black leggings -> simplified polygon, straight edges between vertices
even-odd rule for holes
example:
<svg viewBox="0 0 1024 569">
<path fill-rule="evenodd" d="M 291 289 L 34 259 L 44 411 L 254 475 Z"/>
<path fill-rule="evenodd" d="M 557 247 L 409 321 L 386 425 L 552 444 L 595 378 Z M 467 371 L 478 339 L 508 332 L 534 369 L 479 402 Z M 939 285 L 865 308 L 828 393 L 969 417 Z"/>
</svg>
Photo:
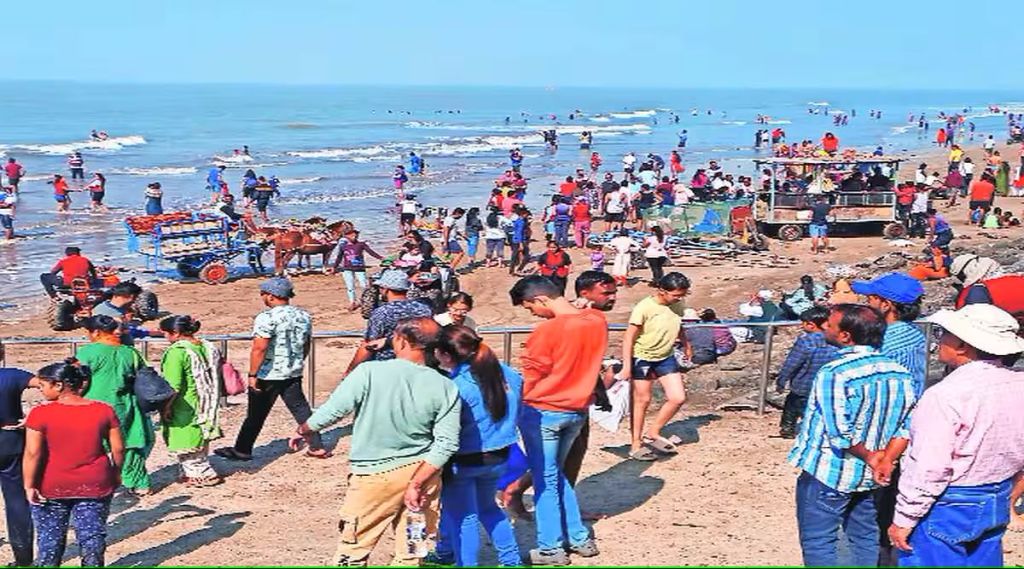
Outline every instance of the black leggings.
<svg viewBox="0 0 1024 569">
<path fill-rule="evenodd" d="M 249 388 L 247 413 L 233 448 L 238 452 L 248 455 L 252 454 L 254 444 L 265 422 L 279 395 L 297 423 L 301 424 L 308 420 L 312 413 L 309 403 L 302 390 L 301 377 L 277 381 L 258 380 L 259 392 Z M 311 449 L 317 450 L 322 448 L 321 436 L 317 433 L 311 437 L 309 445 Z"/>
<path fill-rule="evenodd" d="M 668 258 L 664 257 L 647 257 L 647 261 L 650 267 L 652 274 L 652 281 L 656 283 L 664 276 L 664 266 Z"/>
</svg>

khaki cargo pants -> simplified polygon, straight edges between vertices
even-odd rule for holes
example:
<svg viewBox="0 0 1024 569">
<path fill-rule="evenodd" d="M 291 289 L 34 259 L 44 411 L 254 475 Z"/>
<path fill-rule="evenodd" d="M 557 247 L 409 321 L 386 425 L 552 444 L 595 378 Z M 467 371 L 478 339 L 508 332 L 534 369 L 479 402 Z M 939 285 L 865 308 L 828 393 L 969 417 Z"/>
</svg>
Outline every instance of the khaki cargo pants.
<svg viewBox="0 0 1024 569">
<path fill-rule="evenodd" d="M 392 565 L 417 565 L 419 559 L 409 555 L 407 550 L 406 509 L 403 498 L 408 485 L 421 462 L 417 462 L 390 471 L 369 475 L 350 474 L 348 481 L 349 486 L 340 512 L 339 531 L 339 542 L 334 559 L 335 566 L 365 566 L 373 549 L 389 526 L 395 531 L 395 551 Z M 436 536 L 437 532 L 441 481 L 440 472 L 423 484 L 426 501 L 423 511 L 426 519 L 428 536 Z"/>
</svg>

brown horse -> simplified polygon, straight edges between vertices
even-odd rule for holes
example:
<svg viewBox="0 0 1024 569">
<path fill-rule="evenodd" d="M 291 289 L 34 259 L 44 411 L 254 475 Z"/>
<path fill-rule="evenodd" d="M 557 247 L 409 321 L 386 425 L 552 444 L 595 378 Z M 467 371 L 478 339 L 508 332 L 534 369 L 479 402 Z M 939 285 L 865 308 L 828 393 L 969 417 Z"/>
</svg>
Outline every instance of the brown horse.
<svg viewBox="0 0 1024 569">
<path fill-rule="evenodd" d="M 274 246 L 275 274 L 282 275 L 293 257 L 299 256 L 299 268 L 302 268 L 301 256 L 322 255 L 323 267 L 327 268 L 330 255 L 344 234 L 354 227 L 348 220 L 337 221 L 315 229 L 314 225 L 320 226 L 324 220 L 320 218 L 312 218 L 299 225 L 282 227 L 274 226 L 257 227 L 250 221 L 245 230 L 255 239 Z"/>
</svg>

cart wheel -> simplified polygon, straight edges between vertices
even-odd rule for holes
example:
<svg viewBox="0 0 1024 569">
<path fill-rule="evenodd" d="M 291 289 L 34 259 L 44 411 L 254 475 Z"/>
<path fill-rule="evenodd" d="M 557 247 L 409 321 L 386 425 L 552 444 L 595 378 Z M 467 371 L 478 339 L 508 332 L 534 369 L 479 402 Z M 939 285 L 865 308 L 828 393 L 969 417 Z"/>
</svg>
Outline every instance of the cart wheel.
<svg viewBox="0 0 1024 569">
<path fill-rule="evenodd" d="M 224 263 L 215 261 L 204 266 L 199 273 L 199 277 L 205 284 L 222 284 L 227 282 L 229 275 L 228 267 Z"/>
<path fill-rule="evenodd" d="M 195 278 L 199 276 L 199 269 L 192 264 L 184 262 L 179 262 L 176 266 L 178 272 L 182 277 L 187 278 Z"/>
<path fill-rule="evenodd" d="M 884 237 L 891 239 L 899 239 L 905 237 L 907 234 L 907 229 L 904 224 L 897 222 L 893 222 L 886 225 L 883 230 Z"/>
<path fill-rule="evenodd" d="M 788 224 L 779 228 L 778 233 L 779 239 L 785 241 L 796 241 L 802 238 L 803 234 L 803 229 L 801 226 L 793 224 Z"/>
</svg>

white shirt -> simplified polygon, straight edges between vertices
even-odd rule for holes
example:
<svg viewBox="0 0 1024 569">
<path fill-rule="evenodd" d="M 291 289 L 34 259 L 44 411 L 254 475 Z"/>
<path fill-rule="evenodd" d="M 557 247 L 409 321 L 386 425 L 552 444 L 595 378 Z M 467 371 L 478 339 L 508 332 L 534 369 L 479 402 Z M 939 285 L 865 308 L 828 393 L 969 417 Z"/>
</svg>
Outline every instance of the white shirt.
<svg viewBox="0 0 1024 569">
<path fill-rule="evenodd" d="M 645 246 L 644 254 L 646 258 L 652 258 L 667 257 L 667 253 L 665 249 L 665 244 L 664 240 L 660 241 L 652 234 L 651 236 L 645 239 Z"/>
<path fill-rule="evenodd" d="M 618 214 L 624 212 L 629 199 L 629 194 L 623 188 L 615 192 L 612 192 L 609 196 L 606 208 L 607 213 Z"/>
<path fill-rule="evenodd" d="M 624 156 L 622 160 L 623 165 L 627 167 L 632 167 L 636 163 L 637 159 L 634 155 L 629 154 Z"/>
<path fill-rule="evenodd" d="M 434 316 L 434 319 L 441 327 L 450 325 L 454 323 L 452 316 L 447 312 L 445 312 Z M 475 331 L 477 328 L 477 323 L 473 320 L 471 316 L 467 315 L 462 325 Z"/>
<path fill-rule="evenodd" d="M 920 214 L 927 213 L 929 200 L 929 191 L 927 190 L 919 191 L 915 194 L 911 212 L 913 213 Z"/>
<path fill-rule="evenodd" d="M 417 214 L 418 203 L 414 200 L 403 200 L 401 203 L 401 214 Z"/>
<path fill-rule="evenodd" d="M 0 215 L 14 216 L 14 209 L 18 200 L 17 195 L 13 194 L 7 194 L 0 197 Z"/>
<path fill-rule="evenodd" d="M 983 148 L 986 149 L 992 149 L 995 147 L 995 143 L 994 139 L 989 138 L 991 139 L 986 139 L 983 144 Z"/>
<path fill-rule="evenodd" d="M 499 215 L 497 218 L 497 227 L 490 227 L 485 224 L 484 231 L 484 239 L 504 239 L 506 235 L 505 229 L 511 225 L 511 221 L 506 217 Z"/>
<path fill-rule="evenodd" d="M 969 175 L 973 175 L 974 170 L 975 166 L 973 162 L 967 162 L 965 161 L 960 163 L 960 171 L 963 176 Z"/>
<path fill-rule="evenodd" d="M 915 174 L 915 184 L 927 184 L 927 175 L 921 170 L 917 170 Z"/>
<path fill-rule="evenodd" d="M 443 222 L 443 227 L 449 229 L 448 238 L 450 240 L 454 240 L 460 237 L 464 229 L 464 223 L 463 218 L 456 219 L 454 216 L 448 215 Z"/>
<path fill-rule="evenodd" d="M 640 179 L 641 183 L 646 184 L 652 187 L 657 184 L 657 178 L 655 174 L 652 170 L 645 170 L 639 173 L 638 178 Z"/>
</svg>

